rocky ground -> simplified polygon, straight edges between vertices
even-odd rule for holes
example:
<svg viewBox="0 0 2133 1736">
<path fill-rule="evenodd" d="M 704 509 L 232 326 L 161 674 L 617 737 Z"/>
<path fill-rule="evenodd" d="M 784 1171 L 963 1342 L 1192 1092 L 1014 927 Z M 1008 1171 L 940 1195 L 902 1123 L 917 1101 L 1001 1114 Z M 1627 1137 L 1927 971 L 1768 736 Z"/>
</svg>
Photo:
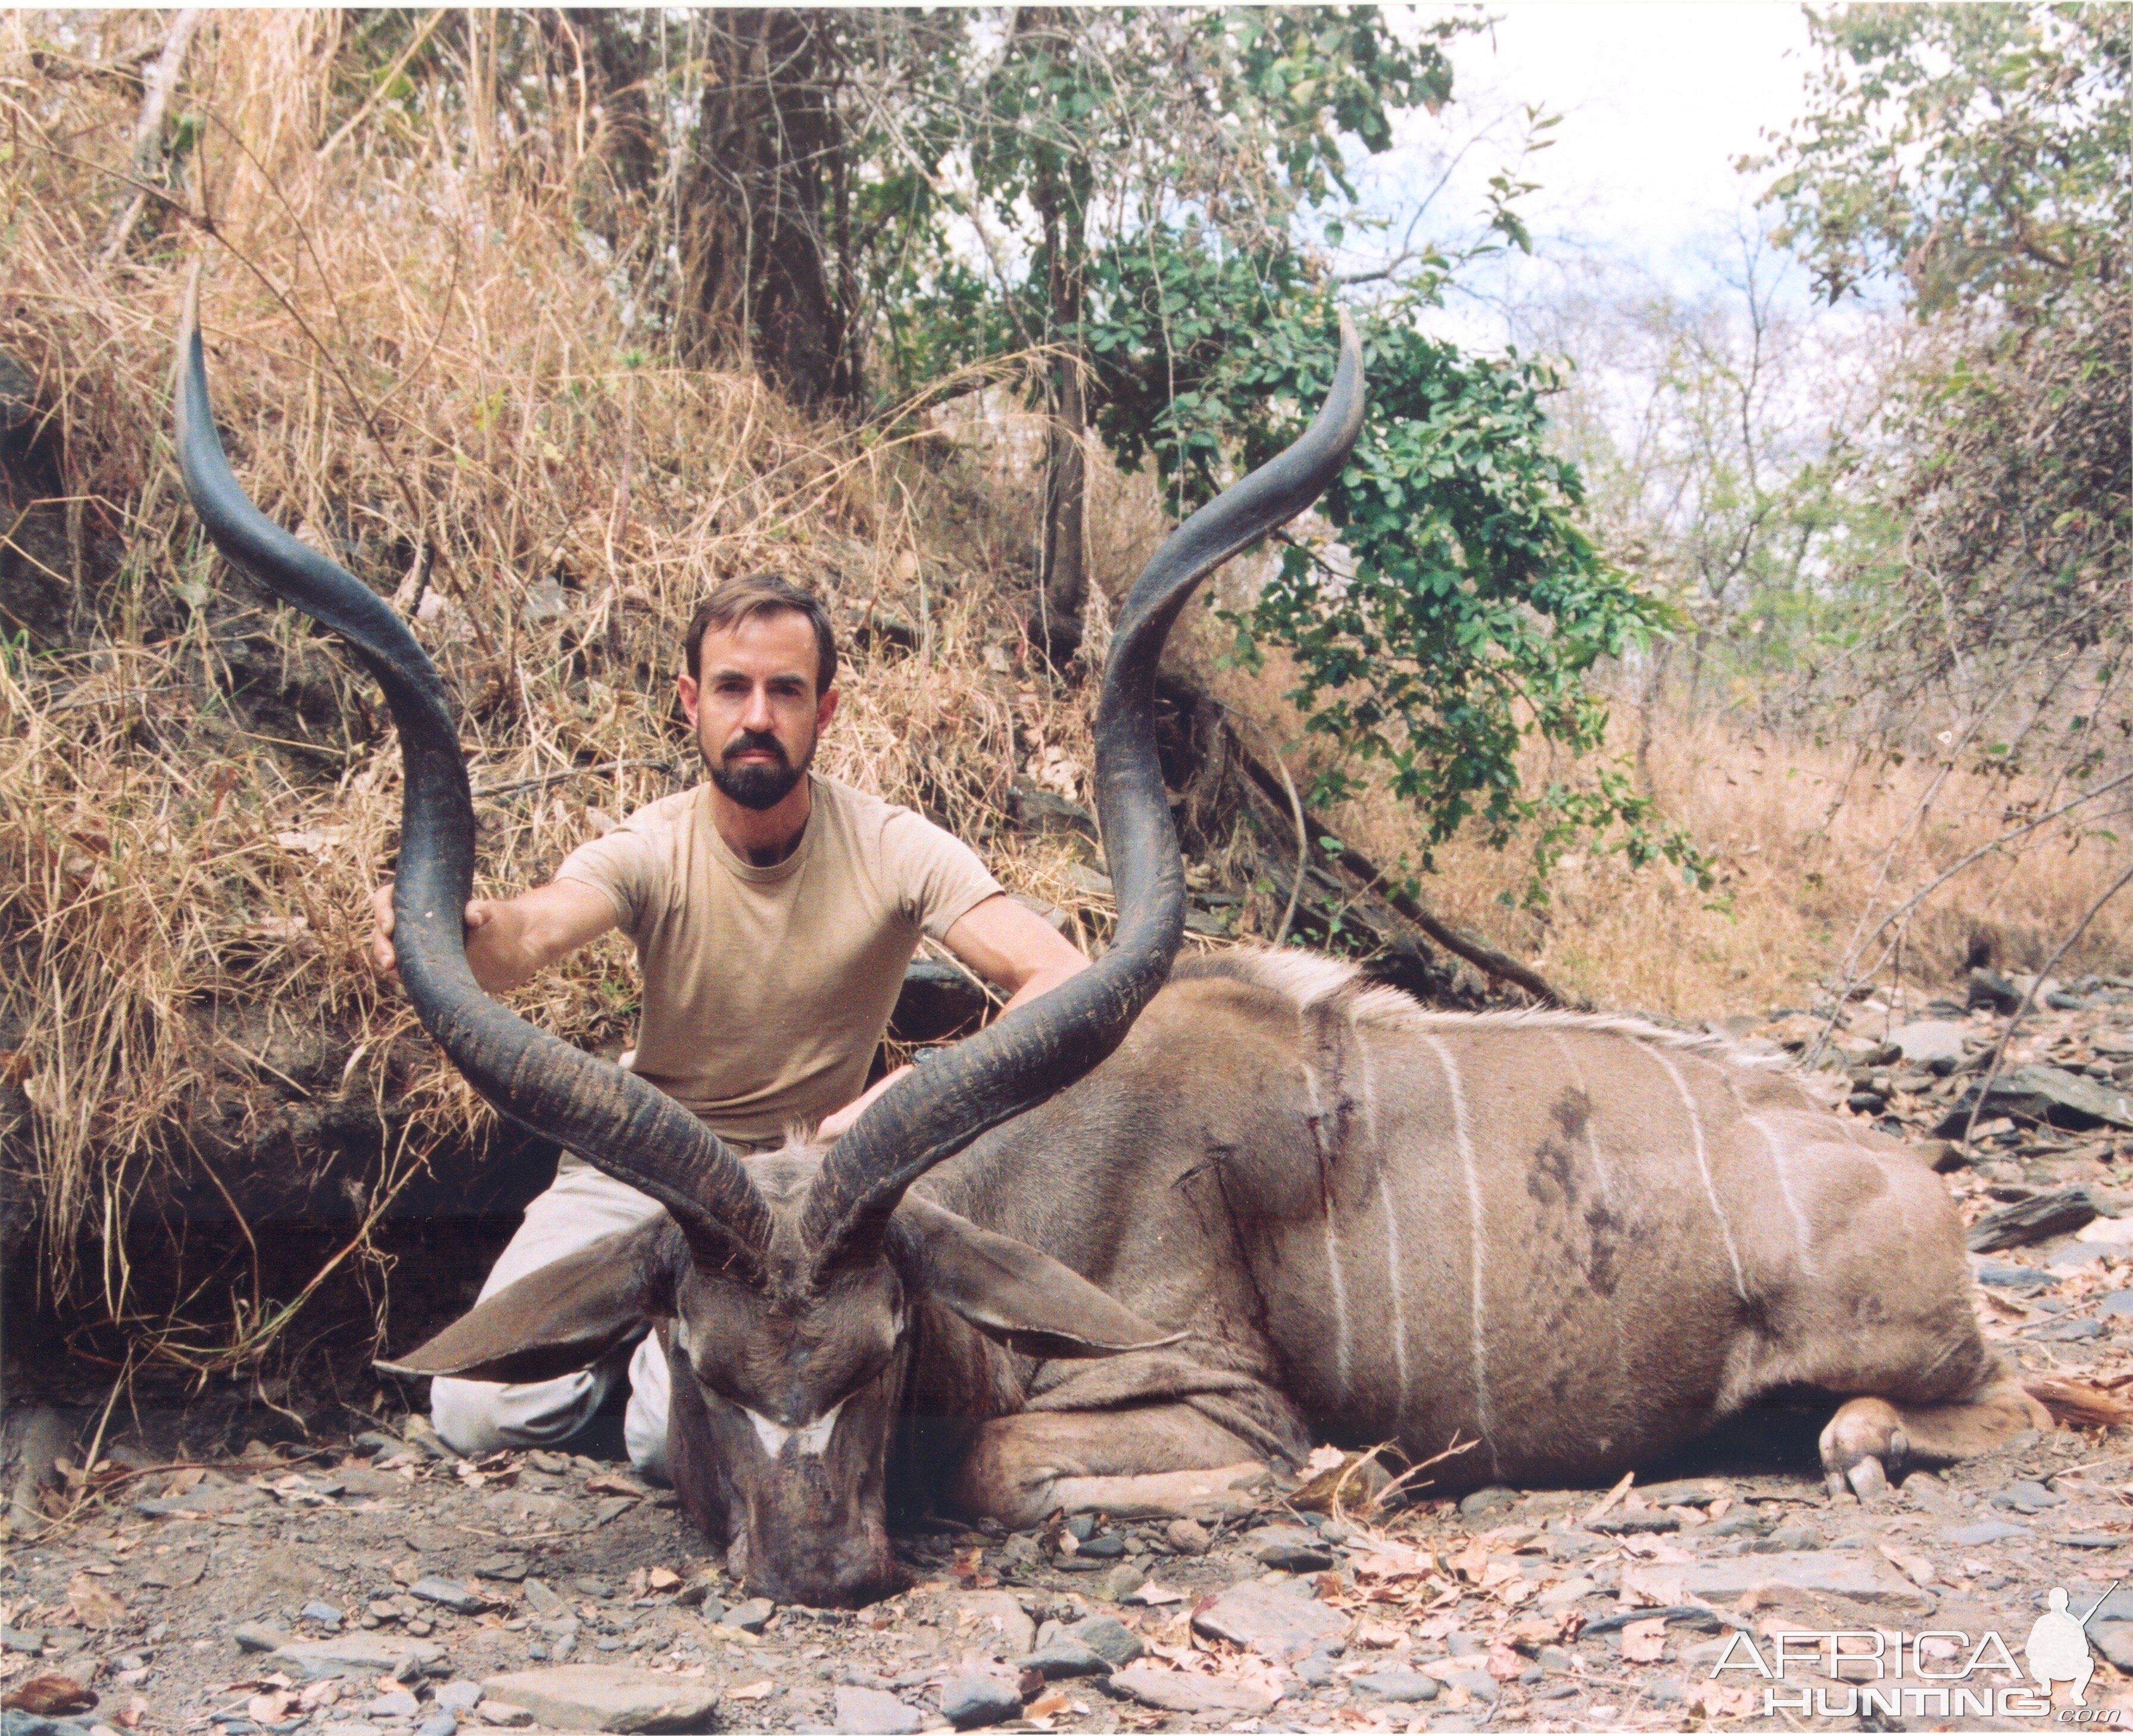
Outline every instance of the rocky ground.
<svg viewBox="0 0 2133 1736">
<path fill-rule="evenodd" d="M 1301 1477 L 1269 1479 L 1250 1511 L 1211 1526 L 1075 1520 L 999 1536 L 946 1527 L 900 1541 L 913 1589 L 861 1612 L 772 1607 L 730 1585 L 664 1493 L 640 1488 L 611 1457 L 537 1451 L 467 1462 L 448 1454 L 416 1417 L 335 1443 L 178 1455 L 113 1431 L 97 1465 L 16 1509 L 0 1585 L 7 1735 L 446 1736 L 469 1724 L 594 1729 L 1553 1729 L 2034 1727 L 2050 1716 L 2032 1701 L 1938 1700 L 1940 1690 L 2008 1689 L 1988 1634 L 2015 1666 L 2054 1587 L 2090 1623 L 2092 1707 L 2133 1716 L 2133 1586 L 2117 1587 L 2133 1523 L 2133 982 L 2045 983 L 1980 1104 L 1977 1092 L 2024 984 L 1986 973 L 1963 1003 L 1854 1002 L 1833 1031 L 1851 1111 L 1924 1144 L 1970 1222 L 1980 1318 L 2073 1424 L 1942 1474 L 1916 1473 L 1871 1507 L 1826 1493 L 1811 1461 L 1816 1414 L 1754 1419 L 1685 1465 L 1658 1468 L 1615 1490 L 1490 1490 L 1381 1512 L 1364 1501 L 1368 1469 L 1328 1448 Z M 1743 1041 L 1807 1050 L 1828 1016 L 1781 1012 L 1732 1027 Z"/>
</svg>

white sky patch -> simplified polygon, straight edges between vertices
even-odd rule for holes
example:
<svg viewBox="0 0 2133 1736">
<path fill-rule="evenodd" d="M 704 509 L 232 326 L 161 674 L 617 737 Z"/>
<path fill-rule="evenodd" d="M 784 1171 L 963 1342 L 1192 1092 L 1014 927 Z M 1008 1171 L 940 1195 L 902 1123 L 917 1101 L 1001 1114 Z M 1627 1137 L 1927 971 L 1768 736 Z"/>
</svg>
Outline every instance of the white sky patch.
<svg viewBox="0 0 2133 1736">
<path fill-rule="evenodd" d="M 1801 8 L 1791 0 L 1508 0 L 1489 29 L 1452 43 L 1454 102 L 1438 117 L 1407 116 L 1394 149 L 1358 166 L 1365 203 L 1384 210 L 1409 204 L 1442 181 L 1417 233 L 1448 241 L 1475 235 L 1485 207 L 1485 181 L 1500 169 L 1540 185 L 1517 204 L 1534 237 L 1535 256 L 1464 272 L 1447 316 L 1447 335 L 1488 349 L 1518 334 L 1503 306 L 1548 293 L 1555 270 L 1573 256 L 1625 267 L 1692 296 L 1740 257 L 1740 236 L 1769 227 L 1772 217 L 1755 206 L 1773 171 L 1738 172 L 1741 156 L 1763 153 L 1805 108 L 1805 78 L 1816 60 Z M 1529 106 L 1562 118 L 1548 148 L 1519 158 Z"/>
</svg>

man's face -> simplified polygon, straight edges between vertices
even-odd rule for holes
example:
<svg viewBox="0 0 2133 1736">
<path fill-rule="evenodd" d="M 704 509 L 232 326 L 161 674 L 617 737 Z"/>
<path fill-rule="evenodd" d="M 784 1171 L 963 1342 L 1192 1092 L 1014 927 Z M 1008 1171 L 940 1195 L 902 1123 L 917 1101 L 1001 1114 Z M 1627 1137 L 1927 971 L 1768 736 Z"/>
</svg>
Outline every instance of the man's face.
<svg viewBox="0 0 2133 1736">
<path fill-rule="evenodd" d="M 681 674 L 676 683 L 684 712 L 696 728 L 698 744 L 716 788 L 740 805 L 759 812 L 774 807 L 799 783 L 811 761 L 819 734 L 835 714 L 838 690 L 815 693 L 819 652 L 811 622 L 797 612 L 777 608 L 752 616 L 729 629 L 707 629 L 699 647 L 697 677 Z"/>
</svg>

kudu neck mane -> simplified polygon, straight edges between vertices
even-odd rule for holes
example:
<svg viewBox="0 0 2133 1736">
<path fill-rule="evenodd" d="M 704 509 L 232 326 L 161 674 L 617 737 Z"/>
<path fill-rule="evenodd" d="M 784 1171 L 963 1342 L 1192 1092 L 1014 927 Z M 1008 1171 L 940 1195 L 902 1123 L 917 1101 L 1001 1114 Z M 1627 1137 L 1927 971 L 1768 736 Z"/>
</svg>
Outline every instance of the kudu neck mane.
<svg viewBox="0 0 2133 1736">
<path fill-rule="evenodd" d="M 1226 490 L 1172 533 L 1142 573 L 1119 613 L 1095 728 L 1095 799 L 1119 911 L 1114 945 L 1084 972 L 949 1051 L 873 1104 L 825 1156 L 796 1221 L 773 1210 L 744 1165 L 691 1113 L 647 1082 L 522 1021 L 483 992 L 466 961 L 461 914 L 471 892 L 475 830 L 466 772 L 442 679 L 403 621 L 368 586 L 269 521 L 246 498 L 229 470 L 209 411 L 195 283 L 184 314 L 178 383 L 179 459 L 187 491 L 217 548 L 281 598 L 345 637 L 381 684 L 401 736 L 405 772 L 402 847 L 394 889 L 395 940 L 402 978 L 421 1022 L 477 1090 L 504 1115 L 569 1147 L 603 1171 L 657 1200 L 680 1224 L 700 1267 L 740 1272 L 775 1287 L 810 1287 L 847 1262 L 879 1253 L 890 1216 L 911 1182 L 980 1137 L 1086 1075 L 1113 1051 L 1167 977 L 1182 937 L 1186 900 L 1182 865 L 1157 757 L 1152 711 L 1158 661 L 1170 628 L 1198 583 L 1222 562 L 1311 505 L 1345 461 L 1361 424 L 1360 349 L 1344 314 L 1336 377 L 1317 418 L 1298 444 Z"/>
</svg>

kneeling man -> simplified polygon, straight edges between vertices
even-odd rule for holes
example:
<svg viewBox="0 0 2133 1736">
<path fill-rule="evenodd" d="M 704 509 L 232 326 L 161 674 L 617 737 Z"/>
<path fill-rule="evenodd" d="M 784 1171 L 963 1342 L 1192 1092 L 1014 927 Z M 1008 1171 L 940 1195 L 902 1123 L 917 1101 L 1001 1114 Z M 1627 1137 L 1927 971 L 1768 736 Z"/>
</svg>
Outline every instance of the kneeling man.
<svg viewBox="0 0 2133 1736">
<path fill-rule="evenodd" d="M 643 989 L 637 1050 L 624 1063 L 694 1111 L 741 1153 L 774 1147 L 796 1128 L 832 1138 L 900 1073 L 859 1094 L 921 936 L 938 940 L 979 975 L 1011 991 L 1010 1006 L 1040 995 L 1086 966 L 1085 958 L 1039 917 L 1009 899 L 970 849 L 914 813 L 809 771 L 816 744 L 838 707 L 833 629 L 819 599 L 781 579 L 761 574 L 728 582 L 702 603 L 686 632 L 678 695 L 710 773 L 709 782 L 652 803 L 566 858 L 551 883 L 505 901 L 474 900 L 466 911 L 468 959 L 484 989 L 503 992 L 619 924 L 636 945 Z M 561 1442 L 588 1422 L 619 1378 L 630 1382 L 624 1436 L 634 1465 L 664 1477 L 667 1365 L 648 1337 L 590 1369 L 553 1380 L 511 1385 L 446 1378 L 433 1382 L 432 1419 L 443 1440 L 463 1454 Z M 535 1200 L 480 1292 L 484 1298 L 534 1269 L 662 1209 L 654 1200 L 565 1152 L 551 1188 Z M 392 970 L 391 887 L 375 892 L 377 962 Z"/>
</svg>

